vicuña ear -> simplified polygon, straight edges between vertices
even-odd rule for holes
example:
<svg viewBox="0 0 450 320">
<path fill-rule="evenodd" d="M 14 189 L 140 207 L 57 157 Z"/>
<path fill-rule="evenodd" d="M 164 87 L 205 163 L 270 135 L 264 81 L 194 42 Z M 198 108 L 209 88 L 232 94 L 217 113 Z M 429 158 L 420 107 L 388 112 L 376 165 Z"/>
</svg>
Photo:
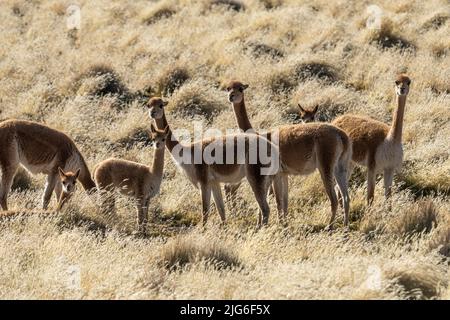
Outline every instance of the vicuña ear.
<svg viewBox="0 0 450 320">
<path fill-rule="evenodd" d="M 81 169 L 79 168 L 78 168 L 75 174 L 75 177 L 77 180 L 80 174 Z"/>
<path fill-rule="evenodd" d="M 163 101 L 162 104 L 163 106 L 167 106 L 169 102 L 167 101 Z"/>
<path fill-rule="evenodd" d="M 242 86 L 245 91 L 249 86 L 248 84 L 247 84 L 243 84 L 243 86 Z"/>
<path fill-rule="evenodd" d="M 316 105 L 313 110 L 314 115 L 316 112 L 317 114 L 318 108 L 320 106 Z"/>
<path fill-rule="evenodd" d="M 301 112 L 305 112 L 305 111 L 302 106 L 298 103 L 298 106 Z"/>
<path fill-rule="evenodd" d="M 65 177 L 66 176 L 65 173 L 61 167 L 58 167 L 58 171 L 61 178 Z"/>
</svg>

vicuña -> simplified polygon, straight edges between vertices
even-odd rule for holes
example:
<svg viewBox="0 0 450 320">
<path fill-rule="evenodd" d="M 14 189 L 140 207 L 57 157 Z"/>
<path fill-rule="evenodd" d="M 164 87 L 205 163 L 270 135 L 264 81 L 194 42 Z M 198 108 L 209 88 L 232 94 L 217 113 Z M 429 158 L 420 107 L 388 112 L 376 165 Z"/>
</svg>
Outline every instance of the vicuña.
<svg viewBox="0 0 450 320">
<path fill-rule="evenodd" d="M 114 189 L 125 195 L 132 197 L 136 199 L 137 215 L 137 224 L 139 232 L 145 232 L 146 225 L 148 220 L 148 212 L 150 200 L 159 193 L 163 176 L 164 164 L 165 144 L 169 131 L 168 126 L 163 130 L 158 130 L 152 125 L 149 134 L 155 149 L 155 153 L 151 167 L 135 162 L 120 159 L 110 158 L 99 163 L 94 170 L 94 179 L 99 190 L 101 199 L 103 212 L 115 213 L 115 204 Z"/>
<path fill-rule="evenodd" d="M 369 204 L 373 201 L 376 178 L 376 174 L 383 172 L 385 193 L 386 198 L 390 197 L 394 171 L 400 168 L 403 160 L 402 131 L 406 100 L 411 82 L 410 78 L 404 74 L 400 74 L 395 81 L 395 90 L 397 102 L 397 107 L 394 111 L 393 118 L 391 126 L 379 121 L 367 117 L 356 115 L 344 115 L 335 119 L 332 123 L 346 131 L 352 140 L 353 148 L 353 154 L 352 158 L 354 162 L 367 167 L 367 203 Z M 353 171 L 350 167 L 349 174 Z"/>
<path fill-rule="evenodd" d="M 271 166 L 261 159 L 258 147 L 265 147 L 271 154 L 271 158 L 278 160 L 278 148 L 263 137 L 253 134 L 234 134 L 208 138 L 188 144 L 181 144 L 173 134 L 170 129 L 166 145 L 178 167 L 183 171 L 193 185 L 200 189 L 202 198 L 202 222 L 206 225 L 210 209 L 211 193 L 222 221 L 225 222 L 225 209 L 221 189 L 221 183 L 238 183 L 246 176 L 260 209 L 258 224 L 260 226 L 268 222 L 270 209 L 267 200 L 268 189 L 278 170 L 269 174 L 263 173 L 264 169 Z M 164 110 L 167 102 L 158 97 L 154 97 L 148 101 L 149 116 L 155 121 L 157 128 L 166 128 L 168 124 Z M 222 159 L 227 159 L 227 161 L 208 163 L 202 156 L 199 163 L 188 163 L 181 161 L 180 155 L 174 155 L 178 150 L 181 155 L 186 154 L 194 159 L 197 151 L 214 150 L 221 155 Z M 245 145 L 242 151 L 238 148 L 240 141 Z M 253 157 L 255 161 L 249 161 Z"/>
<path fill-rule="evenodd" d="M 301 125 L 286 125 L 270 131 L 270 135 L 279 132 L 279 149 L 283 171 L 275 177 L 273 187 L 278 209 L 284 216 L 279 219 L 284 220 L 287 215 L 288 207 L 288 175 L 306 175 L 314 172 L 316 168 L 319 170 L 325 190 L 331 202 L 331 217 L 329 226 L 332 227 L 338 206 L 338 200 L 334 188 L 334 179 L 342 197 L 344 212 L 344 225 L 348 225 L 349 204 L 350 200 L 347 185 L 347 172 L 352 153 L 350 140 L 345 132 L 335 126 L 328 124 L 313 123 Z M 232 104 L 238 126 L 245 132 L 253 129 L 250 123 L 246 109 L 244 91 L 249 86 L 237 81 L 231 81 L 226 88 L 228 92 L 228 99 Z"/>
<path fill-rule="evenodd" d="M 58 167 L 71 171 L 80 170 L 78 178 L 85 190 L 90 192 L 95 188 L 95 184 L 91 177 L 89 170 L 83 157 L 73 141 L 67 135 L 60 131 L 38 123 L 29 121 L 12 119 L 0 123 L 0 167 L 2 175 L 0 190 L 0 204 L 3 210 L 8 210 L 7 199 L 17 168 L 21 165 L 27 169 L 32 174 L 42 173 L 47 174 L 47 180 L 44 193 L 42 199 L 42 208 L 47 209 L 53 191 L 55 190 L 57 201 L 61 199 L 62 185 L 58 175 Z"/>
</svg>

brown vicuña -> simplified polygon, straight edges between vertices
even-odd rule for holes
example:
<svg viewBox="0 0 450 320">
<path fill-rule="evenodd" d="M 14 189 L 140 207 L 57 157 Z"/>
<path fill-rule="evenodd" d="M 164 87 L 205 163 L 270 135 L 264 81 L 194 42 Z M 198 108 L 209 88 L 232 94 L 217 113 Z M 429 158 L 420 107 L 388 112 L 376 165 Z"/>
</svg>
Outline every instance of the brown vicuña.
<svg viewBox="0 0 450 320">
<path fill-rule="evenodd" d="M 0 123 L 0 167 L 2 175 L 0 190 L 0 204 L 3 210 L 8 210 L 7 197 L 11 187 L 17 168 L 21 165 L 33 174 L 42 173 L 47 174 L 47 180 L 42 200 L 42 205 L 43 209 L 47 209 L 52 194 L 55 189 L 57 201 L 59 201 L 62 190 L 61 182 L 58 177 L 58 167 L 73 171 L 80 168 L 79 178 L 78 178 L 85 190 L 91 191 L 95 188 L 95 184 L 91 178 L 89 170 L 82 155 L 77 148 L 74 142 L 67 135 L 60 131 L 38 123 L 29 121 L 12 119 Z"/>
<path fill-rule="evenodd" d="M 352 141 L 353 147 L 352 161 L 368 168 L 367 175 L 367 201 L 369 205 L 373 201 L 376 178 L 376 174 L 383 173 L 385 193 L 386 198 L 390 197 L 394 171 L 400 168 L 403 160 L 402 131 L 406 100 L 408 94 L 411 81 L 407 75 L 401 73 L 395 81 L 395 90 L 397 102 L 397 107 L 394 111 L 393 118 L 391 126 L 371 118 L 357 115 L 344 115 L 335 119 L 332 123 L 346 131 Z M 352 165 L 348 173 L 351 174 L 353 165 Z"/>
<path fill-rule="evenodd" d="M 347 179 L 347 172 L 352 153 L 350 140 L 344 131 L 332 125 L 315 123 L 302 125 L 286 125 L 270 131 L 271 134 L 279 133 L 279 149 L 282 165 L 282 173 L 275 178 L 273 186 L 278 209 L 283 214 L 282 221 L 287 216 L 288 206 L 288 175 L 306 175 L 314 172 L 316 168 L 319 170 L 325 189 L 331 203 L 331 217 L 329 226 L 331 227 L 334 221 L 338 205 L 338 200 L 334 188 L 334 179 L 342 198 L 344 213 L 344 225 L 348 225 L 349 204 L 350 200 L 348 192 Z M 253 129 L 248 118 L 245 104 L 244 91 L 248 86 L 238 81 L 232 81 L 227 85 L 228 99 L 232 104 L 238 126 L 245 132 Z"/>
<path fill-rule="evenodd" d="M 132 197 L 136 199 L 137 215 L 137 227 L 140 232 L 144 232 L 148 219 L 148 211 L 150 200 L 160 192 L 160 188 L 163 176 L 164 164 L 165 144 L 169 131 L 168 127 L 163 130 L 158 130 L 151 124 L 150 138 L 155 149 L 152 167 L 134 162 L 120 159 L 110 158 L 99 163 L 94 170 L 94 180 L 100 192 L 99 194 L 103 213 L 115 213 L 115 199 L 113 191 L 116 190 L 125 195 Z"/>
<path fill-rule="evenodd" d="M 210 208 L 211 192 L 223 224 L 225 220 L 225 209 L 221 191 L 221 183 L 238 183 L 245 177 L 250 185 L 260 209 L 258 227 L 268 223 L 270 209 L 267 200 L 268 189 L 278 171 L 265 175 L 261 170 L 270 166 L 270 164 L 264 164 L 260 157 L 259 150 L 252 149 L 251 146 L 261 147 L 266 146 L 273 159 L 278 159 L 278 148 L 263 137 L 253 134 L 234 134 L 208 138 L 188 144 L 181 144 L 169 129 L 169 136 L 166 142 L 166 146 L 175 162 L 188 178 L 193 185 L 200 189 L 202 198 L 202 223 L 206 224 Z M 148 101 L 149 116 L 155 121 L 157 128 L 164 128 L 168 125 L 164 108 L 168 103 L 157 96 Z M 206 150 L 215 150 L 222 155 L 222 159 L 227 159 L 232 161 L 215 162 L 211 163 L 205 161 L 202 153 Z M 181 161 L 179 156 L 174 156 L 177 151 L 182 155 L 189 155 L 192 160 L 195 156 L 196 150 L 200 150 L 202 154 L 199 163 L 192 162 L 188 163 Z M 250 152 L 254 152 L 257 156 L 254 164 L 249 161 Z M 244 145 L 243 151 L 238 148 L 241 141 Z"/>
</svg>

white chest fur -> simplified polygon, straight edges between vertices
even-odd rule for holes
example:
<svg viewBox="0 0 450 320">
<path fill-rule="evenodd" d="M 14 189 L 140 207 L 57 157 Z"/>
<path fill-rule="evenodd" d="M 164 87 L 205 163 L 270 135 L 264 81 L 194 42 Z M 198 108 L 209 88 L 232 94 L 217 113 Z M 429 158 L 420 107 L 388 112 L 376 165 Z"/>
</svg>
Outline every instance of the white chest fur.
<svg viewBox="0 0 450 320">
<path fill-rule="evenodd" d="M 403 159 L 403 148 L 401 143 L 395 143 L 391 140 L 385 140 L 379 147 L 376 153 L 375 159 L 376 165 L 376 172 L 380 172 L 386 168 L 396 169 L 400 167 L 402 163 Z"/>
</svg>

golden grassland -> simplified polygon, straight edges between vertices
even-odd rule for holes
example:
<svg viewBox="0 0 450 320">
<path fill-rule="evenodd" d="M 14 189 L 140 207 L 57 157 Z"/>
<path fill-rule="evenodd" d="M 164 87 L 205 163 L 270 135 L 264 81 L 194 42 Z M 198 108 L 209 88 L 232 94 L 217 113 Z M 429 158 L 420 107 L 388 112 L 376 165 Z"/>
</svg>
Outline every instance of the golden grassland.
<svg viewBox="0 0 450 320">
<path fill-rule="evenodd" d="M 77 0 L 82 16 L 81 30 L 66 29 L 66 8 L 72 1 L 29 0 L 4 0 L 0 2 L 0 119 L 17 118 L 38 121 L 67 132 L 79 146 L 91 169 L 101 160 L 113 156 L 150 164 L 153 156 L 145 131 L 151 124 L 142 103 L 151 95 L 162 94 L 171 102 L 166 110 L 172 127 L 192 130 L 192 120 L 201 121 L 206 128 L 236 128 L 234 117 L 221 85 L 231 77 L 248 83 L 246 102 L 253 126 L 262 130 L 295 121 L 298 101 L 306 108 L 319 105 L 319 121 L 329 121 L 342 113 L 353 112 L 389 122 L 394 108 L 393 80 L 397 72 L 407 72 L 413 81 L 407 103 L 404 130 L 405 164 L 395 180 L 396 190 L 390 204 L 384 201 L 381 181 L 377 186 L 375 204 L 369 208 L 365 205 L 364 169 L 356 170 L 351 180 L 351 231 L 343 232 L 341 213 L 336 232 L 322 231 L 329 217 L 329 204 L 317 175 L 290 178 L 290 226 L 283 228 L 277 224 L 274 200 L 270 200 L 272 216 L 268 227 L 255 232 L 257 206 L 246 183 L 242 185 L 236 207 L 228 211 L 228 226 L 220 228 L 216 212 L 204 231 L 200 226 L 200 196 L 167 155 L 161 195 L 152 201 L 148 236 L 133 236 L 136 218 L 132 201 L 120 197 L 116 220 L 102 215 L 80 190 L 61 215 L 35 215 L 32 211 L 38 208 L 45 178 L 20 171 L 9 199 L 12 210 L 22 210 L 25 214 L 0 221 L 0 298 L 71 298 L 142 299 L 178 298 L 197 299 L 449 299 L 450 213 L 450 76 L 450 7 L 446 0 L 420 1 L 416 0 L 376 1 L 383 13 L 378 30 L 366 27 L 368 1 L 220 0 L 106 1 Z"/>
</svg>

